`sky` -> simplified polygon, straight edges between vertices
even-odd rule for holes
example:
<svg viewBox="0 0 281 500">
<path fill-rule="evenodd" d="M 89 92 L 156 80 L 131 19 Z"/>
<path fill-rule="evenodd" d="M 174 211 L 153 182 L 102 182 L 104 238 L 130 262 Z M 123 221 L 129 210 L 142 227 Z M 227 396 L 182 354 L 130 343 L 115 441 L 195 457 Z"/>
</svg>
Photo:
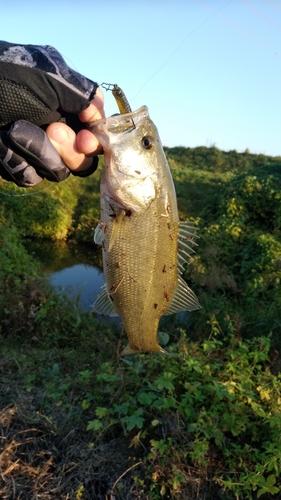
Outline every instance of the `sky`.
<svg viewBox="0 0 281 500">
<path fill-rule="evenodd" d="M 98 83 L 116 83 L 122 88 L 134 110 L 143 105 L 147 105 L 152 119 L 158 128 L 163 144 L 170 147 L 179 146 L 192 147 L 213 145 L 225 151 L 236 149 L 240 153 L 247 148 L 253 153 L 260 153 L 281 157 L 281 0 L 60 0 L 44 2 L 38 0 L 9 0 L 1 5 L 1 39 L 15 43 L 52 45 L 60 52 L 71 67 Z M 105 114 L 110 115 L 117 112 L 116 104 L 110 92 L 105 92 Z"/>
</svg>

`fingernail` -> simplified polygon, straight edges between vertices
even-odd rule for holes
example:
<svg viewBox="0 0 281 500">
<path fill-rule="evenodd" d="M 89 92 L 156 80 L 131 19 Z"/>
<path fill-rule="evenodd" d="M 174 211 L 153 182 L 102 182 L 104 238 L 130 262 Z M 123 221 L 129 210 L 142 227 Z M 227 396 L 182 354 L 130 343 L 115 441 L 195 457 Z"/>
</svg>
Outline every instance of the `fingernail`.
<svg viewBox="0 0 281 500">
<path fill-rule="evenodd" d="M 55 128 L 50 135 L 50 138 L 57 143 L 60 144 L 70 139 L 68 132 L 68 131 L 60 127 L 56 128 Z"/>
</svg>

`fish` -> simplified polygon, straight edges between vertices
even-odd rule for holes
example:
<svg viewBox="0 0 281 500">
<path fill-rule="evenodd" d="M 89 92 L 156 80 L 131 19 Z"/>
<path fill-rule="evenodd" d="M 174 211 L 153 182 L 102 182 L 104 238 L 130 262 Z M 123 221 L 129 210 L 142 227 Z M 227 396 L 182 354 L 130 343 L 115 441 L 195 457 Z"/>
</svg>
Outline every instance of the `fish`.
<svg viewBox="0 0 281 500">
<path fill-rule="evenodd" d="M 197 298 L 182 277 L 185 265 L 189 260 L 196 244 L 196 228 L 192 222 L 180 222 L 179 218 L 175 188 L 171 173 L 156 126 L 150 118 L 147 106 L 143 106 L 135 111 L 112 116 L 95 122 L 91 129 L 103 147 L 105 165 L 100 188 L 100 221 L 95 231 L 94 238 L 95 243 L 102 245 L 103 269 L 106 282 L 93 306 L 95 312 L 110 316 L 120 316 L 129 341 L 121 356 L 135 353 L 152 352 L 168 353 L 159 345 L 158 338 L 159 321 L 162 316 L 185 310 L 192 311 L 201 308 Z"/>
</svg>

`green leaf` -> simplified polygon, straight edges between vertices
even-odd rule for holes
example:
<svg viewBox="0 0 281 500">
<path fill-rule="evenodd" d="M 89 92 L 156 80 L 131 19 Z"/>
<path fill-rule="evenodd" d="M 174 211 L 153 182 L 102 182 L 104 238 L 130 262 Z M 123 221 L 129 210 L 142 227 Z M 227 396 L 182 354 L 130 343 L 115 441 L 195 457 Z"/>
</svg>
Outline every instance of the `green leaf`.
<svg viewBox="0 0 281 500">
<path fill-rule="evenodd" d="M 275 486 L 274 486 L 276 482 L 276 476 L 273 474 L 272 474 L 268 476 L 266 480 L 265 479 L 263 476 L 261 477 L 263 481 L 262 480 L 261 485 L 263 482 L 264 486 L 258 490 L 257 494 L 257 498 L 260 498 L 260 496 L 266 493 L 274 494 L 279 492 L 280 490 L 281 489 Z"/>
<path fill-rule="evenodd" d="M 269 487 L 273 486 L 276 482 L 276 478 L 274 474 L 272 474 L 268 476 L 267 479 L 267 486 Z"/>
<path fill-rule="evenodd" d="M 92 421 L 89 421 L 86 429 L 87 431 L 92 430 L 98 430 L 102 428 L 103 426 L 102 422 L 99 422 L 101 421 L 96 419 Z"/>
<path fill-rule="evenodd" d="M 164 389 L 166 389 L 172 391 L 175 387 L 173 383 L 173 380 L 177 377 L 172 373 L 168 372 L 164 372 L 162 376 L 157 379 L 156 380 L 155 382 L 157 387 L 159 390 Z"/>
<path fill-rule="evenodd" d="M 95 412 L 97 417 L 102 418 L 108 414 L 108 409 L 104 407 L 97 407 L 96 411 Z"/>
<path fill-rule="evenodd" d="M 161 346 L 166 346 L 168 344 L 170 337 L 170 335 L 169 334 L 165 332 L 159 331 L 158 334 L 158 339 Z"/>
<path fill-rule="evenodd" d="M 135 427 L 142 428 L 143 426 L 144 418 L 142 417 L 143 411 L 140 407 L 133 415 L 121 418 L 121 421 L 125 423 L 128 431 L 132 430 Z"/>
<path fill-rule="evenodd" d="M 151 426 L 155 426 L 154 427 L 158 425 L 159 425 L 160 421 L 161 420 L 155 419 L 153 420 L 152 420 L 151 424 L 153 425 Z"/>
<path fill-rule="evenodd" d="M 266 493 L 274 494 L 279 492 L 280 490 L 280 489 L 274 486 L 273 486 L 269 489 L 266 487 L 259 489 L 257 493 L 257 498 L 258 498 L 262 497 L 260 496 Z"/>
</svg>

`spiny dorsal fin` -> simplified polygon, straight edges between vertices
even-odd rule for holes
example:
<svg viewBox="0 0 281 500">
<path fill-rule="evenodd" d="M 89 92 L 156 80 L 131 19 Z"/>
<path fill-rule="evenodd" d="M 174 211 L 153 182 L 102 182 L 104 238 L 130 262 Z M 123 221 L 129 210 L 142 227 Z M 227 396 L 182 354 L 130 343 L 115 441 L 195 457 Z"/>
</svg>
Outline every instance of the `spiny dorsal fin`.
<svg viewBox="0 0 281 500">
<path fill-rule="evenodd" d="M 114 317 L 118 316 L 114 308 L 113 303 L 108 293 L 106 284 L 102 286 L 101 291 L 96 300 L 93 306 L 93 308 L 94 312 L 112 317 Z"/>
</svg>

